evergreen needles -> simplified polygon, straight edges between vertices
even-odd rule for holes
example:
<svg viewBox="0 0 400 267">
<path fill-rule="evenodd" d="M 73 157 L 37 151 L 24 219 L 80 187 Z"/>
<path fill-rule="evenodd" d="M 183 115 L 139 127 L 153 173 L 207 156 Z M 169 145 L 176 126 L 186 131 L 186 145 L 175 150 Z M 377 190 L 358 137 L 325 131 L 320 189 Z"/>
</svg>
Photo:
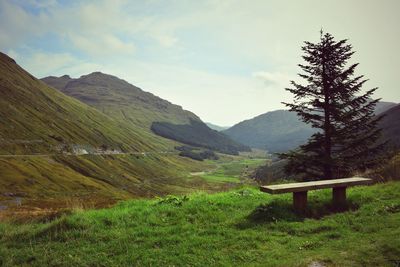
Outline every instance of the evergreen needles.
<svg viewBox="0 0 400 267">
<path fill-rule="evenodd" d="M 377 125 L 381 117 L 374 117 L 374 108 L 379 99 L 371 100 L 372 95 L 377 88 L 370 89 L 361 94 L 362 87 L 367 80 L 362 75 L 358 76 L 354 75 L 358 63 L 349 65 L 348 61 L 354 53 L 350 44 L 345 40 L 336 41 L 332 35 L 321 31 L 321 37 L 319 43 L 306 42 L 302 49 L 304 53 L 303 58 L 306 64 L 298 64 L 302 71 L 299 76 L 307 82 L 303 85 L 291 80 L 292 88 L 285 89 L 294 94 L 294 103 L 284 103 L 292 111 L 297 113 L 302 120 L 318 130 L 308 141 L 297 150 L 281 154 L 280 157 L 288 160 L 286 171 L 292 174 L 302 174 L 304 179 L 331 179 L 351 175 L 352 171 L 368 168 L 377 163 L 377 152 L 381 150 L 384 144 L 376 144 L 381 132 Z"/>
</svg>

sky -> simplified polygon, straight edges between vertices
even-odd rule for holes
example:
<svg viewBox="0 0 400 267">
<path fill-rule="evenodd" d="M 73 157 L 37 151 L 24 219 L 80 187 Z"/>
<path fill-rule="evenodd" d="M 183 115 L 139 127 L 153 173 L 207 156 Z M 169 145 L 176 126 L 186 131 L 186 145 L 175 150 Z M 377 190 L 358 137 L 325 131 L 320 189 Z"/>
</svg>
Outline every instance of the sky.
<svg viewBox="0 0 400 267">
<path fill-rule="evenodd" d="M 141 88 L 195 113 L 204 121 L 224 126 L 229 126 L 269 111 L 285 108 L 281 101 L 290 102 L 293 96 L 285 90 L 291 80 L 296 79 L 299 68 L 297 64 L 302 63 L 301 50 L 304 41 L 318 42 L 321 29 L 332 34 L 337 40 L 348 39 L 356 52 L 351 60 L 360 63 L 356 73 L 365 75 L 369 80 L 364 89 L 379 87 L 374 97 L 387 101 L 400 102 L 400 89 L 397 82 L 400 60 L 400 15 L 400 0 L 337 0 L 333 1 L 313 0 L 253 0 L 249 1 L 223 0 L 190 1 L 180 0 L 163 1 L 149 0 L 132 1 L 110 0 L 84 1 L 52 0 L 0 0 L 0 50 L 12 57 L 24 68 L 37 77 L 69 75 L 74 78 L 97 71 L 117 76 Z"/>
</svg>

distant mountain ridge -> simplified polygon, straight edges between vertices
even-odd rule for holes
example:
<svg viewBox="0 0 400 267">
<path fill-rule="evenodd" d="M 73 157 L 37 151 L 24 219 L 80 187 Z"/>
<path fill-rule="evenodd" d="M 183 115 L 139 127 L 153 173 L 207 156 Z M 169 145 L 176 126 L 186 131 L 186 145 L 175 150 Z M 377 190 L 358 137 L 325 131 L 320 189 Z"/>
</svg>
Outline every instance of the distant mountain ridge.
<svg viewBox="0 0 400 267">
<path fill-rule="evenodd" d="M 295 113 L 287 110 L 277 110 L 262 114 L 252 119 L 243 121 L 222 132 L 229 136 L 234 140 L 254 148 L 258 148 L 267 150 L 270 152 L 283 152 L 294 148 L 306 142 L 309 137 L 315 132 L 315 129 L 301 121 Z M 375 110 L 375 114 L 385 114 L 394 112 L 398 104 L 390 102 L 378 102 Z M 396 126 L 389 126 L 390 123 L 395 123 L 394 115 L 389 114 L 386 119 L 384 119 L 381 125 L 384 129 L 384 132 L 388 130 L 396 132 Z M 386 136 L 394 136 L 390 131 Z"/>
<path fill-rule="evenodd" d="M 285 110 L 277 110 L 260 115 L 252 119 L 246 120 L 239 123 L 222 132 L 233 138 L 232 139 L 254 148 L 264 149 L 270 152 L 282 152 L 295 147 L 303 143 L 315 130 L 308 125 L 299 120 L 296 114 L 290 112 Z"/>
<path fill-rule="evenodd" d="M 249 148 L 232 140 L 227 136 L 211 129 L 201 121 L 199 117 L 177 105 L 171 103 L 139 88 L 117 77 L 99 72 L 95 72 L 90 74 L 81 76 L 80 78 L 74 79 L 66 75 L 59 77 L 52 76 L 43 78 L 42 81 L 68 95 L 96 108 L 111 117 L 128 124 L 133 127 L 141 128 L 150 134 L 156 134 L 165 138 L 183 143 L 215 150 L 224 153 L 231 153 L 236 154 L 243 149 L 247 150 Z"/>
<path fill-rule="evenodd" d="M 398 150 L 400 147 L 400 104 L 393 106 L 381 114 L 384 115 L 384 116 L 381 122 L 380 121 L 380 126 L 383 130 L 383 139 L 385 140 L 389 140 L 389 144 L 393 147 L 397 148 Z"/>
<path fill-rule="evenodd" d="M 210 128 L 217 131 L 221 131 L 229 129 L 231 127 L 225 126 L 220 126 L 212 123 L 206 122 L 206 125 Z"/>
<path fill-rule="evenodd" d="M 213 150 L 217 150 L 223 153 L 236 155 L 240 151 L 250 151 L 250 148 L 244 145 L 237 143 L 226 136 L 226 135 L 215 130 L 210 130 L 206 124 L 200 121 L 195 120 L 191 120 L 189 124 L 174 124 L 166 122 L 154 122 L 151 129 L 156 133 L 162 136 L 194 146 L 198 146 Z"/>
<path fill-rule="evenodd" d="M 377 115 L 385 112 L 399 104 L 392 102 L 380 101 L 376 104 L 375 109 L 375 114 Z"/>
</svg>

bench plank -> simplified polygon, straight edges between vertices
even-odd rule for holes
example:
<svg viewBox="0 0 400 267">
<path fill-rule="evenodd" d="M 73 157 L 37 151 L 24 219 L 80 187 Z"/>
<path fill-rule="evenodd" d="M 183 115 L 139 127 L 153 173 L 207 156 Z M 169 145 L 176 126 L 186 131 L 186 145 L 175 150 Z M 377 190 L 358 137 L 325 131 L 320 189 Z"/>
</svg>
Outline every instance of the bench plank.
<svg viewBox="0 0 400 267">
<path fill-rule="evenodd" d="M 279 194 L 293 192 L 300 192 L 327 188 L 344 187 L 360 185 L 366 185 L 371 183 L 372 179 L 368 178 L 356 177 L 351 177 L 353 178 L 348 178 L 328 180 L 312 181 L 308 182 L 294 183 L 274 185 L 265 186 L 261 186 L 260 189 L 261 191 L 272 194 Z"/>
</svg>

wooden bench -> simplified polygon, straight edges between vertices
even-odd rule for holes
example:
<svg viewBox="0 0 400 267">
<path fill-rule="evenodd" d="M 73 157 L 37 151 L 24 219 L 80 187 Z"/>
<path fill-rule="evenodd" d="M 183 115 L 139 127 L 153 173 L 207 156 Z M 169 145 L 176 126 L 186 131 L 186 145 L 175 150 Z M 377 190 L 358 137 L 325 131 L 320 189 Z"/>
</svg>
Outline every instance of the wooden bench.
<svg viewBox="0 0 400 267">
<path fill-rule="evenodd" d="M 341 179 L 325 180 L 306 182 L 283 184 L 276 185 L 262 186 L 260 188 L 261 191 L 272 194 L 293 193 L 293 202 L 294 210 L 299 213 L 303 213 L 306 209 L 307 205 L 307 191 L 313 190 L 329 188 L 333 189 L 332 195 L 333 199 L 333 204 L 335 208 L 339 208 L 343 207 L 346 203 L 346 188 L 350 186 L 362 185 L 366 185 L 371 183 L 373 179 L 357 177 L 352 178 L 345 178 Z"/>
</svg>

